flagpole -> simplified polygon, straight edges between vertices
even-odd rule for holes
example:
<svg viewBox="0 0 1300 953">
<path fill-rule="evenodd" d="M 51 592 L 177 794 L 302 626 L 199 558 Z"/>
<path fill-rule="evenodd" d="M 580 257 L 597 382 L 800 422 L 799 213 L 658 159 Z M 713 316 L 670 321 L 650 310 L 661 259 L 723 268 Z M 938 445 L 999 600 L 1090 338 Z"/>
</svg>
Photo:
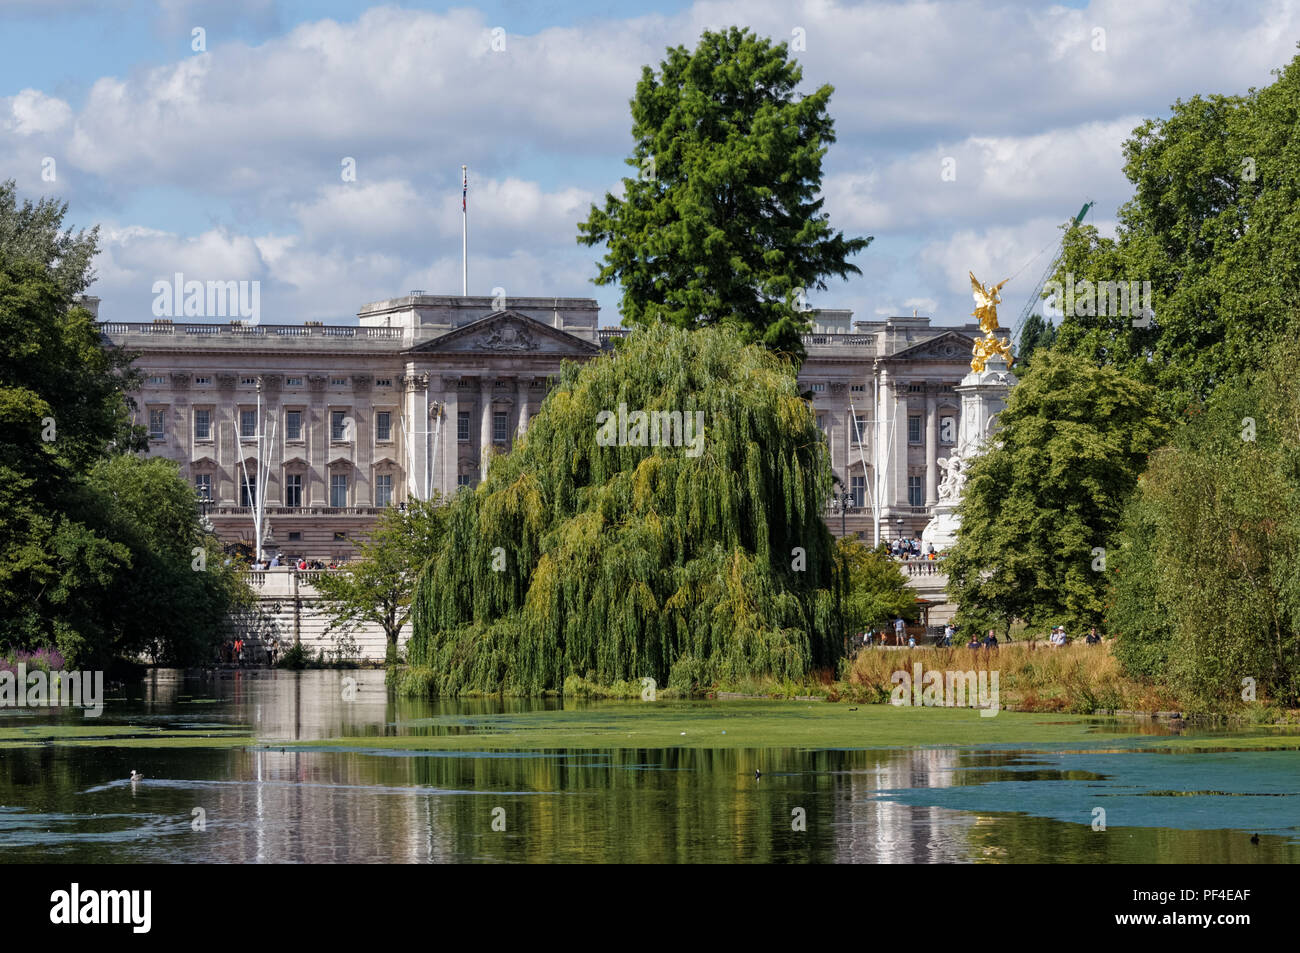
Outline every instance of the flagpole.
<svg viewBox="0 0 1300 953">
<path fill-rule="evenodd" d="M 468 296 L 467 232 L 467 165 L 462 164 L 462 251 L 463 277 L 462 296 Z"/>
</svg>

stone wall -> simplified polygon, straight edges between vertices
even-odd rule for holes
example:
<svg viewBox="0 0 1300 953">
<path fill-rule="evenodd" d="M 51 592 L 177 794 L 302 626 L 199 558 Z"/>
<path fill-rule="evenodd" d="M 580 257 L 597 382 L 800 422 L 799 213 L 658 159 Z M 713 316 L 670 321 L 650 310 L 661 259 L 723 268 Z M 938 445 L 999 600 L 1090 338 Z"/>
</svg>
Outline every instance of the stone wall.
<svg viewBox="0 0 1300 953">
<path fill-rule="evenodd" d="M 256 596 L 260 607 L 274 623 L 280 654 L 299 642 L 314 658 L 322 648 L 328 657 L 342 647 L 344 656 L 365 661 L 383 661 L 386 654 L 386 641 L 382 629 L 376 625 L 364 625 L 346 636 L 339 633 L 324 634 L 330 618 L 321 611 L 319 594 L 312 584 L 313 580 L 325 571 L 299 571 L 288 568 L 275 568 L 270 570 L 248 572 L 243 576 Z M 261 661 L 266 648 L 259 642 L 251 643 L 245 657 L 249 661 Z M 411 634 L 409 622 L 403 629 L 398 647 L 404 647 Z M 355 640 L 355 646 L 348 645 L 349 640 Z"/>
</svg>

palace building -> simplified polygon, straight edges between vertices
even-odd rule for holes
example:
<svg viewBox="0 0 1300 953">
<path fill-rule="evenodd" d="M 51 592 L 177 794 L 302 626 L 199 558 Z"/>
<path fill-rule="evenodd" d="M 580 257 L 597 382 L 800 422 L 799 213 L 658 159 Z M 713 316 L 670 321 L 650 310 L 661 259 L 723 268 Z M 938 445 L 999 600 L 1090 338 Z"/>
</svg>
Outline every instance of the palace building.
<svg viewBox="0 0 1300 953">
<path fill-rule="evenodd" d="M 172 322 L 100 322 L 105 343 L 135 352 L 145 380 L 135 397 L 152 453 L 174 459 L 197 490 L 210 520 L 223 540 L 254 546 L 254 505 L 261 490 L 263 550 L 308 559 L 347 559 L 381 508 L 477 485 L 492 454 L 506 452 L 525 431 L 565 361 L 582 361 L 603 352 L 625 329 L 599 326 L 599 308 L 594 299 L 451 297 L 417 293 L 362 306 L 357 325 Z M 933 327 L 925 316 L 854 322 L 849 311 L 816 311 L 800 379 L 829 444 L 838 489 L 825 514 L 832 531 L 873 539 L 873 499 L 880 498 L 881 536 L 920 535 L 938 498 L 938 461 L 955 443 L 960 403 L 952 389 L 967 372 L 977 326 Z M 98 298 L 85 301 L 96 312 Z"/>
</svg>

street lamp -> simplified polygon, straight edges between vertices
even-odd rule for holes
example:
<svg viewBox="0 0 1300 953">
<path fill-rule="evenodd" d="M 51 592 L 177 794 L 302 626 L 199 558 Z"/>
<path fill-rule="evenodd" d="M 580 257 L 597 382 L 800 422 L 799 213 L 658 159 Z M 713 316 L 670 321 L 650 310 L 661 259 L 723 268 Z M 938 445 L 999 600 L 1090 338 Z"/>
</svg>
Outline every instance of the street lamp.
<svg viewBox="0 0 1300 953">
<path fill-rule="evenodd" d="M 204 494 L 198 497 L 197 503 L 200 519 L 200 525 L 206 533 L 214 533 L 214 527 L 208 516 L 208 512 L 212 502 L 211 498 Z"/>
<path fill-rule="evenodd" d="M 849 492 L 845 491 L 837 496 L 832 495 L 832 505 L 840 510 L 841 516 L 841 536 L 847 536 L 846 525 L 846 516 L 848 507 L 854 500 L 854 496 Z"/>
</svg>

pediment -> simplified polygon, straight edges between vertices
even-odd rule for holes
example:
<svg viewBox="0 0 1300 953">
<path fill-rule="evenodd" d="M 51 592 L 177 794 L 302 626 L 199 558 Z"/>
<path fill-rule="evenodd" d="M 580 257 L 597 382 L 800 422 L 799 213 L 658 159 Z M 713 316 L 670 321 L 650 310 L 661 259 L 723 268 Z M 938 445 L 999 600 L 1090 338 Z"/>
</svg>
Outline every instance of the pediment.
<svg viewBox="0 0 1300 953">
<path fill-rule="evenodd" d="M 286 468 L 295 467 L 310 468 L 309 462 L 301 456 L 296 455 L 283 460 L 282 466 Z"/>
<path fill-rule="evenodd" d="M 397 461 L 392 457 L 388 455 L 384 455 L 376 458 L 371 462 L 374 467 L 394 467 L 398 466 Z"/>
<path fill-rule="evenodd" d="M 204 455 L 193 459 L 190 463 L 191 469 L 199 469 L 218 468 L 218 463 L 214 458 L 208 455 Z"/>
<path fill-rule="evenodd" d="M 974 338 L 955 330 L 951 330 L 928 340 L 919 342 L 904 349 L 889 355 L 888 360 L 924 360 L 947 361 L 969 360 L 974 343 Z"/>
<path fill-rule="evenodd" d="M 562 356 L 587 357 L 601 352 L 599 346 L 513 310 L 505 310 L 490 314 L 476 321 L 409 349 L 407 354 L 458 354 L 497 355 L 540 354 Z"/>
</svg>

